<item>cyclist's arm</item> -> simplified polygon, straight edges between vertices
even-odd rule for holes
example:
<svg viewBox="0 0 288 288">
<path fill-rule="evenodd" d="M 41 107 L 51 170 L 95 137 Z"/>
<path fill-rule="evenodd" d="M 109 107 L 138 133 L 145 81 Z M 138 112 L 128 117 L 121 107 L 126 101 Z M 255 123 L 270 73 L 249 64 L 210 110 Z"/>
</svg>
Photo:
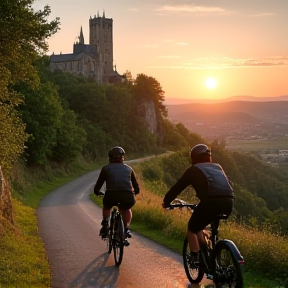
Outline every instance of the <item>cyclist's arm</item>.
<svg viewBox="0 0 288 288">
<path fill-rule="evenodd" d="M 131 176 L 131 180 L 135 195 L 139 194 L 140 192 L 140 190 L 138 182 L 137 182 L 135 174 L 133 170 L 132 171 Z"/>
<path fill-rule="evenodd" d="M 169 206 L 170 203 L 183 191 L 187 186 L 191 185 L 191 173 L 189 168 L 188 168 L 181 177 L 169 190 L 164 197 L 163 202 L 163 206 L 164 208 Z"/>
<path fill-rule="evenodd" d="M 94 187 L 94 193 L 95 195 L 99 195 L 100 191 L 100 189 L 101 189 L 103 185 L 106 180 L 106 175 L 104 169 L 102 168 L 100 172 L 99 176 Z"/>
</svg>

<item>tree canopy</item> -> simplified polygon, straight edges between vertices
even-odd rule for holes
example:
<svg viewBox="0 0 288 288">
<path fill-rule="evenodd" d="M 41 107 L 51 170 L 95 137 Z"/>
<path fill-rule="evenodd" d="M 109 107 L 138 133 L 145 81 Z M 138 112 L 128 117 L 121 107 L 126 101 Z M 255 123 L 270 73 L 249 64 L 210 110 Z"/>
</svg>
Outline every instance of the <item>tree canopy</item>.
<svg viewBox="0 0 288 288">
<path fill-rule="evenodd" d="M 24 147 L 24 143 L 27 138 L 25 131 L 25 124 L 21 120 L 15 109 L 16 106 L 23 101 L 23 97 L 14 88 L 15 85 L 24 82 L 33 87 L 39 86 L 39 78 L 34 63 L 37 58 L 42 54 L 47 51 L 47 44 L 46 39 L 58 31 L 59 25 L 59 19 L 48 22 L 48 17 L 51 11 L 49 6 L 45 6 L 43 10 L 35 12 L 32 7 L 34 0 L 3 0 L 0 4 L 0 73 L 1 77 L 0 82 L 0 152 L 0 163 L 4 168 L 9 169 L 23 151 Z"/>
</svg>

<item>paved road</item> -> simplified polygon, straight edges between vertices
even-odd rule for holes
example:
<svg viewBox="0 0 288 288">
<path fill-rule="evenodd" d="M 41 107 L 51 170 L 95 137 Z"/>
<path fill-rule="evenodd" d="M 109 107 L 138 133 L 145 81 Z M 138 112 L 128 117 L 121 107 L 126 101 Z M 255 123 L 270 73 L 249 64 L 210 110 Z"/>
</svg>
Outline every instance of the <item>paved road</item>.
<svg viewBox="0 0 288 288">
<path fill-rule="evenodd" d="M 181 256 L 135 233 L 130 241 L 131 245 L 124 249 L 124 258 L 120 267 L 114 267 L 113 253 L 107 254 L 106 242 L 102 241 L 98 235 L 101 224 L 101 210 L 89 199 L 89 195 L 99 174 L 99 170 L 87 174 L 57 189 L 43 198 L 37 210 L 39 232 L 44 242 L 51 268 L 52 280 L 52 288 L 115 288 L 178 288 L 187 287 L 188 282 L 183 269 Z M 192 285 L 196 288 L 201 285 Z"/>
</svg>

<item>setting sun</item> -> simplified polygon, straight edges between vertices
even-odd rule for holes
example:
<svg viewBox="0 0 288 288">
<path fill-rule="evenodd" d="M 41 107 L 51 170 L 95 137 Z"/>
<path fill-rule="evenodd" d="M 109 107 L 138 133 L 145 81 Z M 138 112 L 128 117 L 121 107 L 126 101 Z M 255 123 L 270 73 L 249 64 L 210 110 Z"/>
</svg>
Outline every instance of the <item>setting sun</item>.
<svg viewBox="0 0 288 288">
<path fill-rule="evenodd" d="M 208 78 L 205 80 L 205 85 L 208 89 L 212 89 L 216 88 L 217 84 L 217 82 L 215 78 L 210 78 L 212 77 Z"/>
</svg>

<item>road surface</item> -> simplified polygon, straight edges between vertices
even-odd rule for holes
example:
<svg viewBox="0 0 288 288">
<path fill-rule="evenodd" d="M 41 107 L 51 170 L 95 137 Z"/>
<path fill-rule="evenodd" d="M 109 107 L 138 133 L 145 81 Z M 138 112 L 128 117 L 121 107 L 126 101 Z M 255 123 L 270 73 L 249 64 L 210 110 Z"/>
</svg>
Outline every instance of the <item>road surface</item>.
<svg viewBox="0 0 288 288">
<path fill-rule="evenodd" d="M 182 264 L 182 259 L 180 255 L 132 231 L 133 237 L 129 240 L 132 245 L 124 248 L 123 262 L 119 268 L 114 265 L 113 253 L 108 254 L 106 242 L 102 241 L 98 235 L 101 227 L 102 213 L 101 209 L 88 198 L 99 175 L 99 169 L 84 175 L 65 185 L 55 190 L 43 198 L 37 210 L 39 232 L 46 249 L 52 275 L 51 288 L 153 288 L 177 288 L 188 287 L 188 283 Z M 203 285 L 192 285 L 191 287 L 206 287 Z"/>
</svg>

